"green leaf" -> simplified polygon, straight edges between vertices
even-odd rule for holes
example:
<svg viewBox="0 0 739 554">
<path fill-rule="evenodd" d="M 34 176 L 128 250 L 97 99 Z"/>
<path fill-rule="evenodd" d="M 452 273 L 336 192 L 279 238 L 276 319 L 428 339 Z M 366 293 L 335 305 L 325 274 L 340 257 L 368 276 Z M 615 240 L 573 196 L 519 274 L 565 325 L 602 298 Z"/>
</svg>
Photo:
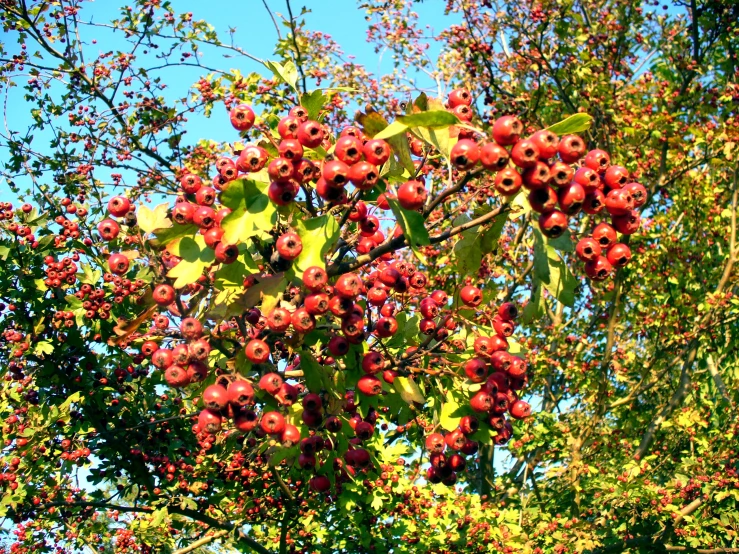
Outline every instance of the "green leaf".
<svg viewBox="0 0 739 554">
<path fill-rule="evenodd" d="M 305 108 L 308 113 L 308 119 L 313 120 L 317 119 L 322 109 L 328 100 L 328 97 L 324 94 L 322 90 L 318 89 L 308 93 L 303 94 L 300 101 L 301 105 Z"/>
<path fill-rule="evenodd" d="M 265 61 L 264 65 L 273 72 L 278 79 L 287 84 L 297 92 L 298 71 L 294 63 L 289 59 L 284 65 L 273 61 Z"/>
<path fill-rule="evenodd" d="M 223 219 L 221 226 L 224 230 L 223 241 L 228 244 L 237 244 L 245 242 L 252 237 L 267 239 L 271 238 L 267 233 L 277 223 L 277 212 L 276 208 L 267 195 L 268 184 L 246 179 L 238 179 L 231 182 L 221 194 L 221 203 L 233 211 Z"/>
<path fill-rule="evenodd" d="M 591 127 L 593 119 L 590 115 L 583 113 L 577 113 L 547 128 L 550 131 L 560 136 L 576 133 L 580 133 L 586 131 Z"/>
<path fill-rule="evenodd" d="M 0 246 L 0 260 L 5 261 L 7 258 L 10 252 L 10 248 L 6 246 Z"/>
<path fill-rule="evenodd" d="M 430 238 L 427 229 L 425 228 L 423 216 L 419 213 L 402 208 L 396 199 L 388 199 L 391 208 L 410 245 L 412 250 L 418 259 L 425 264 L 425 257 L 418 249 L 419 246 L 430 245 Z"/>
<path fill-rule="evenodd" d="M 166 506 L 156 510 L 152 513 L 152 517 L 151 526 L 155 527 L 161 525 L 165 520 L 168 516 L 168 511 Z"/>
<path fill-rule="evenodd" d="M 146 206 L 141 206 L 137 211 L 137 223 L 140 229 L 146 233 L 151 233 L 158 229 L 166 229 L 172 227 L 172 221 L 167 217 L 169 208 L 169 204 L 165 203 L 157 206 L 152 210 Z"/>
<path fill-rule="evenodd" d="M 329 370 L 322 365 L 316 362 L 312 354 L 305 350 L 300 353 L 300 366 L 303 370 L 306 386 L 310 392 L 318 393 L 323 390 L 327 390 L 331 388 L 330 378 L 328 374 Z"/>
<path fill-rule="evenodd" d="M 193 236 L 198 231 L 198 227 L 192 224 L 184 225 L 175 224 L 168 228 L 159 230 L 154 233 L 156 238 L 152 243 L 155 246 L 165 246 L 185 236 Z"/>
<path fill-rule="evenodd" d="M 356 120 L 362 127 L 365 134 L 372 138 L 378 133 L 388 126 L 388 122 L 383 116 L 373 109 L 369 108 L 366 113 L 361 112 L 357 115 Z"/>
<path fill-rule="evenodd" d="M 453 113 L 443 110 L 433 110 L 405 116 L 400 116 L 396 119 L 408 127 L 422 127 L 434 129 L 439 129 L 446 128 L 452 125 L 459 123 L 458 117 Z"/>
<path fill-rule="evenodd" d="M 547 284 L 550 280 L 549 259 L 546 244 L 543 235 L 535 228 L 534 235 L 534 276 L 540 281 Z"/>
<path fill-rule="evenodd" d="M 419 111 L 424 112 L 429 110 L 429 100 L 426 94 L 423 91 L 413 102 L 413 104 L 408 108 L 415 108 Z"/>
<path fill-rule="evenodd" d="M 287 283 L 284 273 L 280 273 L 269 277 L 262 278 L 254 285 L 249 288 L 244 295 L 241 302 L 242 306 L 246 309 L 252 308 L 261 302 L 260 306 L 262 313 L 269 314 L 278 304 Z"/>
<path fill-rule="evenodd" d="M 53 345 L 50 341 L 40 341 L 35 344 L 33 351 L 34 355 L 49 355 L 53 353 L 55 349 Z"/>
<path fill-rule="evenodd" d="M 511 204 L 511 213 L 510 218 L 515 220 L 531 212 L 531 208 L 526 196 L 523 192 L 518 192 L 515 196 L 507 198 L 505 202 Z"/>
<path fill-rule="evenodd" d="M 427 143 L 433 146 L 441 153 L 444 158 L 448 160 L 450 156 L 451 150 L 457 142 L 458 138 L 452 138 L 446 129 L 435 130 L 421 127 L 412 128 L 413 133 L 418 136 Z"/>
<path fill-rule="evenodd" d="M 556 238 L 552 239 L 547 239 L 547 244 L 559 251 L 568 252 L 575 252 L 575 246 L 572 241 L 570 234 L 566 232 Z"/>
<path fill-rule="evenodd" d="M 407 170 L 411 176 L 415 171 L 407 136 L 403 134 L 392 137 L 387 140 L 401 165 Z"/>
<path fill-rule="evenodd" d="M 562 258 L 551 245 L 546 242 L 544 237 L 538 229 L 534 229 L 534 275 L 541 283 L 557 300 L 570 307 L 574 306 L 575 292 L 578 282 Z"/>
<path fill-rule="evenodd" d="M 257 265 L 248 251 L 244 251 L 232 264 L 224 264 L 215 274 L 215 278 L 214 287 L 220 291 L 217 295 L 214 302 L 215 306 L 229 306 L 239 298 L 244 293 L 243 281 L 246 276 L 251 275 L 258 274 L 259 270 Z"/>
<path fill-rule="evenodd" d="M 181 261 L 168 272 L 167 276 L 176 280 L 173 286 L 176 288 L 181 288 L 195 282 L 202 275 L 204 270 L 215 262 L 214 250 L 206 246 L 203 235 L 197 234 L 193 237 L 185 237 L 181 239 L 176 243 L 170 246 L 169 250 L 176 256 L 180 257 Z"/>
<path fill-rule="evenodd" d="M 483 257 L 491 252 L 496 245 L 507 219 L 505 214 L 497 217 L 489 228 L 479 226 L 463 232 L 460 239 L 455 244 L 453 250 L 456 262 L 457 273 L 464 276 L 477 274 Z M 454 220 L 453 225 L 456 226 L 470 221 L 469 216 L 463 215 Z"/>
<path fill-rule="evenodd" d="M 522 312 L 522 322 L 525 324 L 529 324 L 535 321 L 544 314 L 544 302 L 540 291 L 541 287 L 535 279 L 534 287 L 529 301 L 524 308 Z"/>
<path fill-rule="evenodd" d="M 394 136 L 407 131 L 408 126 L 398 121 L 394 121 L 373 137 L 373 138 L 378 139 L 387 139 Z"/>
<path fill-rule="evenodd" d="M 338 239 L 340 230 L 337 222 L 332 215 L 324 215 L 319 217 L 303 220 L 298 220 L 295 225 L 296 230 L 302 241 L 302 251 L 293 264 L 293 268 L 297 277 L 302 278 L 303 272 L 312 266 L 325 267 L 325 257 Z"/>
<path fill-rule="evenodd" d="M 102 272 L 98 270 L 93 270 L 91 266 L 85 263 L 82 268 L 83 272 L 81 282 L 93 285 L 98 283 L 102 276 Z"/>
</svg>

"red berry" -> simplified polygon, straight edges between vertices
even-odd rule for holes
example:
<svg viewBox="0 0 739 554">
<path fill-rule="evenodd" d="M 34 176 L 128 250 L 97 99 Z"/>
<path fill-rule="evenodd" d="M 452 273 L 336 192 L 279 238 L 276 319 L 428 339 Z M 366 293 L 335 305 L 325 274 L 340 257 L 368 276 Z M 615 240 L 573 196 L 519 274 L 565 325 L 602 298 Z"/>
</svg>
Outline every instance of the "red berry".
<svg viewBox="0 0 739 554">
<path fill-rule="evenodd" d="M 599 173 L 605 172 L 610 164 L 610 156 L 604 151 L 599 149 L 595 149 L 588 152 L 585 157 L 584 162 L 585 166 L 590 168 Z"/>
<path fill-rule="evenodd" d="M 464 105 L 469 106 L 472 104 L 472 97 L 470 93 L 467 89 L 461 88 L 452 90 L 448 97 L 448 103 L 450 108 L 454 108 L 460 105 Z"/>
<path fill-rule="evenodd" d="M 126 215 L 130 209 L 131 205 L 130 201 L 126 198 L 122 196 L 114 196 L 108 203 L 108 212 L 112 215 L 116 217 L 122 217 Z"/>
<path fill-rule="evenodd" d="M 268 434 L 273 435 L 281 434 L 284 431 L 286 424 L 284 417 L 279 412 L 271 411 L 263 414 L 260 422 L 260 426 L 263 431 Z"/>
<path fill-rule="evenodd" d="M 335 143 L 334 154 L 339 160 L 348 165 L 356 164 L 362 160 L 363 152 L 363 145 L 361 139 L 348 135 L 339 138 Z"/>
<path fill-rule="evenodd" d="M 614 215 L 612 218 L 613 227 L 619 232 L 625 235 L 630 235 L 636 232 L 639 228 L 641 219 L 637 210 L 632 210 L 623 215 Z"/>
<path fill-rule="evenodd" d="M 248 131 L 253 125 L 255 121 L 255 115 L 252 109 L 247 104 L 240 104 L 232 109 L 229 114 L 231 123 L 234 128 L 241 132 Z"/>
<path fill-rule="evenodd" d="M 621 243 L 616 243 L 607 251 L 607 260 L 615 267 L 622 267 L 628 264 L 631 259 L 631 252 L 628 246 Z"/>
<path fill-rule="evenodd" d="M 602 250 L 600 245 L 595 239 L 587 237 L 589 238 L 584 238 L 579 241 L 576 246 L 576 255 L 584 262 L 591 261 L 601 256 Z"/>
<path fill-rule="evenodd" d="M 239 408 L 243 408 L 254 403 L 254 389 L 250 383 L 242 379 L 236 379 L 229 384 L 227 388 L 228 401 L 235 407 Z"/>
<path fill-rule="evenodd" d="M 152 294 L 154 300 L 158 305 L 163 306 L 167 306 L 173 303 L 175 299 L 175 292 L 174 288 L 170 285 L 166 284 L 160 284 L 155 287 Z"/>
<path fill-rule="evenodd" d="M 398 189 L 397 200 L 404 209 L 416 211 L 422 208 L 426 200 L 427 192 L 423 184 L 420 181 L 413 180 L 403 183 Z"/>
<path fill-rule="evenodd" d="M 610 225 L 606 223 L 599 223 L 594 229 L 592 233 L 593 238 L 600 246 L 604 250 L 606 250 L 616 243 L 617 237 L 615 229 Z"/>
<path fill-rule="evenodd" d="M 111 219 L 104 219 L 97 225 L 97 229 L 102 239 L 106 241 L 110 241 L 115 239 L 118 235 L 120 231 L 120 228 L 117 222 Z"/>
<path fill-rule="evenodd" d="M 376 166 L 380 166 L 388 160 L 391 154 L 391 150 L 388 143 L 381 139 L 373 139 L 366 142 L 363 147 L 363 152 L 366 160 Z"/>
<path fill-rule="evenodd" d="M 460 298 L 465 305 L 472 307 L 478 306 L 482 301 L 483 297 L 480 289 L 471 285 L 467 285 L 461 289 L 460 294 Z"/>
<path fill-rule="evenodd" d="M 246 345 L 245 352 L 246 356 L 252 363 L 256 363 L 258 364 L 266 362 L 269 358 L 270 352 L 269 346 L 263 340 L 253 339 Z"/>
<path fill-rule="evenodd" d="M 474 383 L 478 383 L 482 382 L 486 379 L 488 371 L 487 368 L 487 362 L 480 358 L 473 358 L 464 363 L 464 371 L 469 380 Z"/>
<path fill-rule="evenodd" d="M 568 219 L 566 214 L 558 210 L 553 211 L 541 215 L 539 219 L 539 228 L 544 235 L 550 238 L 555 238 L 563 234 L 568 226 Z"/>
<path fill-rule="evenodd" d="M 261 377 L 258 385 L 260 389 L 266 392 L 271 395 L 275 395 L 281 388 L 284 383 L 284 381 L 280 375 L 273 372 L 271 372 L 266 374 Z"/>
<path fill-rule="evenodd" d="M 328 282 L 328 277 L 325 269 L 315 266 L 311 266 L 304 271 L 302 281 L 306 288 L 312 291 L 317 291 L 322 289 Z"/>
<path fill-rule="evenodd" d="M 211 410 L 217 412 L 225 408 L 229 401 L 227 390 L 226 388 L 218 384 L 214 384 L 207 387 L 204 391 L 202 397 L 203 403 L 206 408 Z"/>
<path fill-rule="evenodd" d="M 547 213 L 553 211 L 557 206 L 558 197 L 557 194 L 552 187 L 544 186 L 545 187 L 535 189 L 530 192 L 527 198 L 530 205 L 533 210 L 539 213 Z"/>
<path fill-rule="evenodd" d="M 613 268 L 610 262 L 604 256 L 600 256 L 585 263 L 585 268 L 586 274 L 592 279 L 598 281 L 606 279 L 611 273 Z"/>
<path fill-rule="evenodd" d="M 540 158 L 544 160 L 549 159 L 555 156 L 557 152 L 559 144 L 559 139 L 556 134 L 548 130 L 544 129 L 539 131 L 538 131 L 531 135 L 530 139 L 537 147 L 540 153 Z"/>
<path fill-rule="evenodd" d="M 206 409 L 200 412 L 198 419 L 198 427 L 201 432 L 212 434 L 218 433 L 221 429 L 222 423 L 222 417 L 217 412 Z"/>
<path fill-rule="evenodd" d="M 453 146 L 450 155 L 450 160 L 455 167 L 460 170 L 468 170 L 474 167 L 480 159 L 480 150 L 478 144 L 469 139 L 461 139 Z"/>
<path fill-rule="evenodd" d="M 345 163 L 337 159 L 323 163 L 322 176 L 329 186 L 336 187 L 344 187 L 348 182 L 349 166 Z"/>
<path fill-rule="evenodd" d="M 508 167 L 499 171 L 495 176 L 494 185 L 495 189 L 503 196 L 511 196 L 516 194 L 520 189 L 522 185 L 522 178 L 520 173 L 512 168 Z"/>
<path fill-rule="evenodd" d="M 363 375 L 358 381 L 357 386 L 358 390 L 365 395 L 370 396 L 374 396 L 379 395 L 382 391 L 382 384 L 380 380 L 374 375 Z"/>
<path fill-rule="evenodd" d="M 311 148 L 316 148 L 321 144 L 325 137 L 323 129 L 320 123 L 311 120 L 307 120 L 299 125 L 296 135 L 298 140 L 304 147 Z"/>
<path fill-rule="evenodd" d="M 123 254 L 117 253 L 109 256 L 108 261 L 108 266 L 111 272 L 117 275 L 121 275 L 126 273 L 129 268 L 129 259 Z"/>
<path fill-rule="evenodd" d="M 586 152 L 586 146 L 584 141 L 579 136 L 573 135 L 565 135 L 560 141 L 557 150 L 562 161 L 568 163 L 573 163 L 578 161 Z"/>
<path fill-rule="evenodd" d="M 377 183 L 379 179 L 379 172 L 376 166 L 366 161 L 360 161 L 350 166 L 349 170 L 348 177 L 354 186 L 361 190 L 368 190 L 373 188 Z"/>
<path fill-rule="evenodd" d="M 494 124 L 492 131 L 493 139 L 499 144 L 503 146 L 511 145 L 517 142 L 523 131 L 523 125 L 517 117 L 513 116 L 504 116 L 497 119 Z"/>
<path fill-rule="evenodd" d="M 480 164 L 486 169 L 492 171 L 498 171 L 504 169 L 508 165 L 510 157 L 507 150 L 495 142 L 489 142 L 480 147 Z"/>
<path fill-rule="evenodd" d="M 290 261 L 296 259 L 301 253 L 303 248 L 302 241 L 299 235 L 293 232 L 287 232 L 279 237 L 276 242 L 276 247 L 277 251 L 282 258 Z"/>
</svg>

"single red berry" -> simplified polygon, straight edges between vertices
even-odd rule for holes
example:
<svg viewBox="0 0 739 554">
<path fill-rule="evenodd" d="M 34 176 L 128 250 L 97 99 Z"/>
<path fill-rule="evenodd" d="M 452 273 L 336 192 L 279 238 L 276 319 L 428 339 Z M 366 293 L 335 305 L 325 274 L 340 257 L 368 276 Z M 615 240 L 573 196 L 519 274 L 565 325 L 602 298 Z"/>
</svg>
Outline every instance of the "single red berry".
<svg viewBox="0 0 739 554">
<path fill-rule="evenodd" d="M 493 138 L 499 145 L 506 146 L 514 144 L 518 141 L 523 131 L 523 125 L 517 117 L 508 115 L 498 118 L 494 123 L 492 132 Z"/>
<path fill-rule="evenodd" d="M 255 115 L 252 109 L 247 104 L 240 104 L 232 109 L 229 114 L 231 123 L 234 128 L 239 131 L 242 132 L 248 131 L 253 125 L 255 121 Z"/>
<path fill-rule="evenodd" d="M 481 304 L 483 298 L 482 293 L 479 288 L 471 285 L 467 285 L 461 289 L 460 294 L 460 298 L 465 305 L 472 307 L 475 307 Z"/>
<path fill-rule="evenodd" d="M 537 161 L 539 161 L 540 153 L 538 146 L 530 139 L 523 139 L 525 140 L 520 140 L 514 144 L 511 150 L 511 159 L 515 165 L 522 168 L 526 168 L 535 166 Z"/>
<path fill-rule="evenodd" d="M 299 125 L 296 134 L 297 138 L 304 147 L 313 148 L 319 147 L 325 137 L 324 131 L 320 123 L 311 120 L 307 120 Z"/>
<path fill-rule="evenodd" d="M 499 171 L 503 169 L 508 165 L 510 158 L 508 151 L 504 148 L 495 142 L 488 142 L 480 148 L 480 163 L 486 170 L 493 171 Z"/>
<path fill-rule="evenodd" d="M 398 189 L 397 198 L 400 205 L 405 209 L 414 211 L 422 208 L 427 198 L 427 192 L 425 186 L 420 181 L 414 180 L 404 182 Z"/>
<path fill-rule="evenodd" d="M 108 212 L 112 215 L 116 217 L 122 217 L 126 215 L 129 211 L 131 207 L 131 203 L 126 197 L 122 196 L 114 196 L 108 203 Z"/>
<path fill-rule="evenodd" d="M 256 364 L 264 363 L 268 360 L 270 353 L 269 346 L 264 341 L 257 339 L 252 339 L 246 346 L 245 351 L 246 357 L 253 363 L 258 363 Z"/>
<path fill-rule="evenodd" d="M 471 106 L 472 102 L 472 97 L 470 93 L 467 89 L 463 88 L 459 88 L 451 91 L 448 97 L 448 101 L 449 107 L 453 109 L 457 106 L 462 105 Z"/>
<path fill-rule="evenodd" d="M 97 225 L 97 229 L 102 239 L 106 241 L 111 241 L 115 239 L 118 235 L 120 231 L 120 228 L 117 222 L 111 219 L 104 219 Z"/>
<path fill-rule="evenodd" d="M 607 251 L 607 259 L 613 266 L 618 268 L 623 267 L 628 264 L 631 259 L 631 252 L 628 246 L 622 243 L 616 243 Z"/>
<path fill-rule="evenodd" d="M 498 172 L 495 177 L 494 184 L 495 189 L 503 196 L 513 196 L 519 191 L 522 185 L 522 178 L 520 173 L 513 168 L 507 167 Z"/>
<path fill-rule="evenodd" d="M 602 250 L 601 245 L 593 238 L 588 237 L 580 240 L 576 246 L 576 255 L 584 262 L 591 261 L 601 256 Z"/>
<path fill-rule="evenodd" d="M 480 150 L 478 144 L 472 140 L 468 139 L 461 139 L 453 146 L 450 155 L 450 160 L 455 167 L 460 170 L 468 170 L 473 168 L 478 162 L 480 158 Z"/>
<path fill-rule="evenodd" d="M 592 233 L 592 237 L 600 246 L 604 250 L 606 250 L 616 243 L 617 239 L 617 235 L 615 229 L 610 225 L 606 223 L 599 223 L 594 229 Z"/>
<path fill-rule="evenodd" d="M 566 163 L 572 163 L 576 162 L 585 155 L 586 149 L 585 143 L 579 136 L 573 135 L 567 135 L 562 137 L 558 146 L 558 152 L 561 160 Z"/>
<path fill-rule="evenodd" d="M 154 287 L 152 295 L 153 299 L 158 305 L 163 306 L 167 306 L 173 303 L 175 299 L 175 292 L 174 288 L 170 285 L 166 284 L 161 284 Z"/>
<path fill-rule="evenodd" d="M 634 233 L 639 229 L 641 220 L 639 213 L 637 210 L 632 210 L 623 215 L 614 215 L 612 218 L 613 227 L 620 233 L 626 235 L 630 235 Z"/>
<path fill-rule="evenodd" d="M 545 187 L 531 190 L 527 198 L 530 205 L 533 210 L 539 213 L 547 213 L 553 211 L 557 206 L 558 196 L 552 187 L 544 186 Z"/>
<path fill-rule="evenodd" d="M 380 166 L 388 160 L 391 154 L 391 150 L 388 143 L 381 139 L 373 139 L 366 142 L 363 147 L 363 154 L 368 162 L 376 166 Z"/>
<path fill-rule="evenodd" d="M 287 232 L 279 237 L 276 242 L 276 248 L 281 258 L 288 260 L 294 260 L 299 256 L 303 248 L 302 241 L 299 235 L 293 232 Z"/>
<path fill-rule="evenodd" d="M 108 266 L 111 272 L 117 275 L 121 275 L 126 273 L 129 268 L 129 259 L 123 254 L 117 253 L 109 256 L 108 261 Z"/>
<path fill-rule="evenodd" d="M 550 238 L 555 238 L 563 234 L 568 226 L 568 219 L 566 214 L 558 210 L 554 210 L 554 211 L 543 214 L 539 217 L 539 228 L 544 235 Z"/>
<path fill-rule="evenodd" d="M 539 150 L 541 160 L 547 160 L 555 156 L 557 152 L 559 144 L 559 139 L 556 134 L 548 130 L 544 129 L 539 131 L 538 131 L 531 135 L 530 140 L 536 145 Z"/>
<path fill-rule="evenodd" d="M 598 281 L 604 280 L 609 277 L 613 269 L 612 265 L 605 256 L 600 256 L 585 263 L 585 268 L 586 274 L 592 279 Z"/>
</svg>

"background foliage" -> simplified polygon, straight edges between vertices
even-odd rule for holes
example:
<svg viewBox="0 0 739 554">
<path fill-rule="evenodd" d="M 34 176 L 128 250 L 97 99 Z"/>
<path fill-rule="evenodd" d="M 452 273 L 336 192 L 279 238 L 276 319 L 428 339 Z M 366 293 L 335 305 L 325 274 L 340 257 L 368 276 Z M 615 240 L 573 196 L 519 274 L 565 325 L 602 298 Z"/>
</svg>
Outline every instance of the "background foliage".
<svg viewBox="0 0 739 554">
<path fill-rule="evenodd" d="M 393 63 L 389 72 L 373 74 L 374 60 L 352 60 L 328 34 L 309 28 L 305 14 L 288 3 L 276 20 L 275 75 L 238 72 L 250 50 L 167 2 L 138 0 L 110 22 L 87 17 L 88 2 L 4 0 L 0 76 L 7 93 L 4 109 L 30 112 L 30 127 L 3 129 L 3 173 L 12 198 L 38 207 L 20 216 L 38 244 L 32 247 L 0 221 L 0 265 L 3 449 L 2 512 L 7 552 L 84 548 L 99 552 L 190 552 L 200 547 L 265 552 L 739 552 L 739 493 L 736 404 L 738 397 L 737 179 L 739 7 L 729 1 L 634 2 L 627 0 L 507 2 L 456 0 L 420 6 L 407 0 L 361 1 L 368 40 Z M 475 126 L 486 129 L 498 115 L 515 113 L 533 127 L 546 127 L 578 112 L 593 115 L 587 144 L 604 148 L 650 190 L 641 230 L 630 238 L 633 262 L 602 285 L 586 280 L 567 240 L 544 244 L 529 213 L 517 213 L 500 226 L 483 225 L 437 245 L 415 244 L 432 280 L 451 289 L 466 278 L 484 285 L 486 304 L 511 299 L 525 306 L 524 323 L 515 335 L 532 368 L 526 391 L 535 407 L 533 417 L 516 424 L 508 446 L 484 447 L 457 487 L 424 484 L 419 444 L 424 428 L 454 427 L 455 391 L 431 390 L 431 380 L 422 380 L 426 404 L 420 411 L 398 393 L 388 396 L 391 412 L 420 417 L 403 434 L 392 428 L 374 437 L 375 467 L 324 496 L 307 492 L 304 475 L 283 461 L 295 454 L 270 447 L 269 454 L 235 446 L 234 436 L 203 444 L 190 429 L 200 391 L 171 391 L 138 352 L 139 342 L 123 328 L 143 309 L 131 299 L 161 277 L 155 267 L 136 261 L 155 254 L 145 236 L 164 225 L 153 206 L 174 199 L 182 166 L 205 173 L 219 155 L 231 152 L 232 137 L 187 135 L 188 118 L 227 116 L 223 107 L 248 102 L 267 122 L 285 113 L 299 96 L 335 126 L 353 122 L 356 109 L 374 109 L 392 122 L 420 92 L 441 98 L 455 86 L 468 87 L 476 100 Z M 129 288 L 104 281 L 106 245 L 89 240 L 110 196 L 121 191 L 151 209 L 125 239 L 139 271 Z M 105 291 L 109 318 L 86 322 L 83 301 L 45 285 L 45 255 L 70 256 L 82 251 L 71 272 L 80 282 Z M 216 274 L 215 317 L 230 317 L 243 269 Z M 470 217 L 490 203 L 470 194 L 443 205 L 437 230 L 452 229 L 466 204 Z M 230 221 L 238 233 L 269 231 L 277 214 L 266 208 Z M 196 243 L 188 254 L 180 241 L 176 254 L 190 262 L 181 278 L 192 284 L 212 260 Z M 443 11 L 444 28 L 428 29 L 416 9 Z M 410 326 L 395 348 L 419 343 Z M 248 193 L 226 200 L 247 210 Z M 172 76 L 195 71 L 193 83 Z M 508 450 L 511 463 L 492 463 Z"/>
</svg>

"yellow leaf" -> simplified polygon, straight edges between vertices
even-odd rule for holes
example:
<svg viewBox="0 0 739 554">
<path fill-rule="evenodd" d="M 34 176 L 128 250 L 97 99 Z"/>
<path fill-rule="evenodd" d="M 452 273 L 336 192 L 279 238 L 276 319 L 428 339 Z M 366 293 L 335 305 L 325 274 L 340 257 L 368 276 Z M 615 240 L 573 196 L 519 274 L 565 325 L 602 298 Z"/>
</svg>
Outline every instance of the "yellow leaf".
<svg viewBox="0 0 739 554">
<path fill-rule="evenodd" d="M 137 212 L 137 223 L 140 229 L 146 233 L 151 233 L 158 229 L 170 228 L 172 226 L 172 222 L 167 216 L 169 208 L 169 204 L 165 203 L 157 206 L 152 210 L 145 206 L 141 206 Z"/>
<path fill-rule="evenodd" d="M 393 383 L 395 388 L 400 394 L 402 399 L 408 403 L 416 403 L 423 404 L 425 403 L 425 399 L 416 383 L 410 377 L 396 377 Z"/>
</svg>

